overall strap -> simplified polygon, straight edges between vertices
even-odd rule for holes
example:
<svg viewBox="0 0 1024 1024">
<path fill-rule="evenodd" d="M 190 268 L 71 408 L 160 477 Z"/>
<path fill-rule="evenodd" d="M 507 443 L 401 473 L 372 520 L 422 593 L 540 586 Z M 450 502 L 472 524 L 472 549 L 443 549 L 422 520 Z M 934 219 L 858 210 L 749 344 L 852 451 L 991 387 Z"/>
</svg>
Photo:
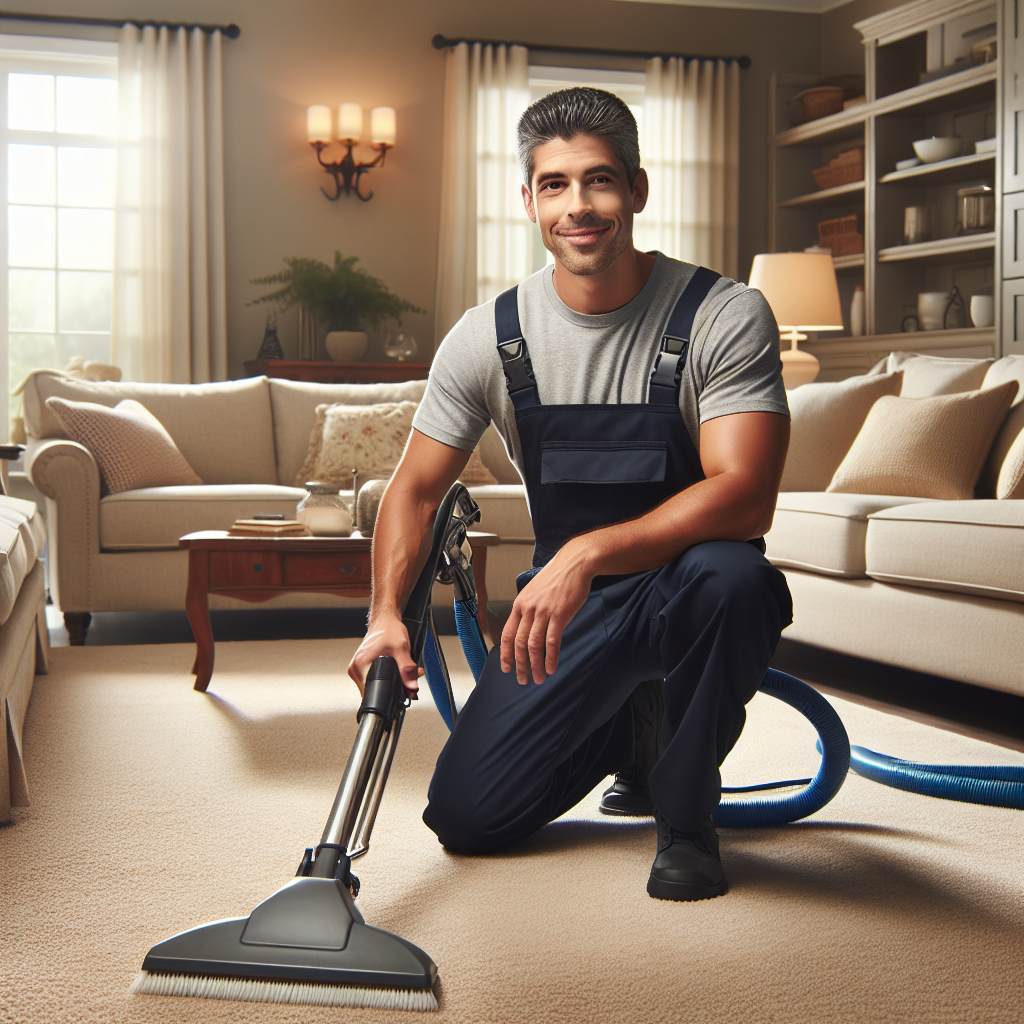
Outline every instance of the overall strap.
<svg viewBox="0 0 1024 1024">
<path fill-rule="evenodd" d="M 524 408 L 540 404 L 534 375 L 526 342 L 521 329 L 518 310 L 518 285 L 498 295 L 495 301 L 495 323 L 498 349 L 509 395 L 516 409 Z"/>
<path fill-rule="evenodd" d="M 669 319 L 654 366 L 649 383 L 649 404 L 678 404 L 681 381 L 695 316 L 700 306 L 721 275 L 704 267 L 698 267 L 677 301 Z"/>
</svg>

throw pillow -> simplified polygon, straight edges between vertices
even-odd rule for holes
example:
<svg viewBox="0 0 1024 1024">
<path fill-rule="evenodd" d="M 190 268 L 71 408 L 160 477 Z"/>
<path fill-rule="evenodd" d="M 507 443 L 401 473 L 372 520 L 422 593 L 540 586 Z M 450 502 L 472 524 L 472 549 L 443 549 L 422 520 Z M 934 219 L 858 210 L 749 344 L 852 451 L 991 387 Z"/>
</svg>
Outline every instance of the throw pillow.
<svg viewBox="0 0 1024 1024">
<path fill-rule="evenodd" d="M 821 491 L 826 488 L 850 447 L 874 403 L 883 396 L 900 394 L 903 374 L 898 373 L 854 377 L 838 383 L 809 383 L 787 392 L 791 415 L 790 443 L 780 488 L 782 492 L 799 491 Z"/>
<path fill-rule="evenodd" d="M 311 432 L 307 457 L 296 478 L 296 486 L 303 486 L 305 482 L 314 480 L 347 488 L 351 485 L 353 469 L 357 470 L 360 478 L 389 477 L 398 464 L 410 434 L 417 403 L 405 401 L 370 405 L 320 405 L 316 407 L 316 422 Z"/>
<path fill-rule="evenodd" d="M 57 419 L 68 437 L 86 447 L 96 460 L 104 483 L 110 494 L 147 487 L 201 485 L 203 481 L 196 474 L 161 423 L 139 401 L 123 400 L 113 408 L 96 403 L 78 402 L 53 397 L 46 400 L 46 406 Z"/>
<path fill-rule="evenodd" d="M 998 478 L 996 489 L 996 498 L 1001 499 L 1024 499 L 1024 429 L 1017 436 L 1010 448 L 1002 464 Z"/>
<path fill-rule="evenodd" d="M 827 489 L 831 492 L 896 495 L 944 500 L 973 499 L 975 486 L 986 456 L 1018 389 L 1015 380 L 994 388 L 961 394 L 914 399 L 886 396 L 877 401 Z"/>
<path fill-rule="evenodd" d="M 888 372 L 904 371 L 901 397 L 919 398 L 967 392 L 979 389 L 993 360 L 938 357 L 900 351 L 889 354 L 886 366 Z"/>
<path fill-rule="evenodd" d="M 1016 380 L 1020 390 L 992 446 L 976 487 L 976 498 L 994 498 L 997 494 L 999 477 L 1014 442 L 1024 429 L 1024 355 L 1012 355 L 1001 358 L 991 365 L 982 385 L 983 389 L 997 386 L 1009 380 Z"/>
<path fill-rule="evenodd" d="M 481 486 L 499 484 L 498 480 L 483 461 L 478 444 L 471 453 L 466 466 L 460 474 L 458 479 L 467 487 Z"/>
</svg>

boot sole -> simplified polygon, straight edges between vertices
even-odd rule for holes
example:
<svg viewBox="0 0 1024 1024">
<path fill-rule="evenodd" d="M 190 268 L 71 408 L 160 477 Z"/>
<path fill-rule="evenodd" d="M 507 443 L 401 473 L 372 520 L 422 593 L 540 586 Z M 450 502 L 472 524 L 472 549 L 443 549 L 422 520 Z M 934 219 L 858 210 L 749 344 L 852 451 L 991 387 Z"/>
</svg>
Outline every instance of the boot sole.
<svg viewBox="0 0 1024 1024">
<path fill-rule="evenodd" d="M 707 900 L 723 895 L 728 892 L 728 882 L 724 879 L 718 885 L 702 885 L 694 883 L 683 883 L 667 881 L 657 878 L 652 874 L 649 878 L 647 885 L 647 892 L 653 898 L 670 901 L 689 902 Z"/>
<path fill-rule="evenodd" d="M 603 814 L 613 816 L 638 817 L 653 817 L 654 813 L 654 808 L 652 804 L 643 809 L 638 808 L 630 809 L 607 806 L 603 803 L 599 805 L 599 811 Z"/>
</svg>

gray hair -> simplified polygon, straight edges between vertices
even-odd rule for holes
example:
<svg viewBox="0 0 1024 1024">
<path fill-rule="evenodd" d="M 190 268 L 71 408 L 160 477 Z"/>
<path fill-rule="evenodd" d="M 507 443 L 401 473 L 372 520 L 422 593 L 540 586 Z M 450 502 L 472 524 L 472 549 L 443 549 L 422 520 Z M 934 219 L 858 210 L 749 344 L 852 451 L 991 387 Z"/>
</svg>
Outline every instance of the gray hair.
<svg viewBox="0 0 1024 1024">
<path fill-rule="evenodd" d="M 540 146 L 557 138 L 568 141 L 580 134 L 608 139 L 626 171 L 628 181 L 631 187 L 641 166 L 636 121 L 627 104 L 617 96 L 607 91 L 588 87 L 576 87 L 551 93 L 532 104 L 519 119 L 517 130 L 519 160 L 525 183 L 530 187 L 534 165 L 534 152 Z"/>
</svg>

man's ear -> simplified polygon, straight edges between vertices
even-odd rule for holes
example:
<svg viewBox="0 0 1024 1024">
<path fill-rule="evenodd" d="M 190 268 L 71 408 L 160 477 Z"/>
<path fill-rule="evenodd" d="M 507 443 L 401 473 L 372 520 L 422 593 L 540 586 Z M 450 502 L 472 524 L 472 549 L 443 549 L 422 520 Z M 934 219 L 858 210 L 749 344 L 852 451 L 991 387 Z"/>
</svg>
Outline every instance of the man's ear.
<svg viewBox="0 0 1024 1024">
<path fill-rule="evenodd" d="M 531 190 L 526 184 L 521 185 L 524 206 L 529 218 L 533 223 L 537 224 L 537 217 Z"/>
<path fill-rule="evenodd" d="M 633 201 L 633 209 L 634 215 L 642 212 L 646 205 L 649 195 L 649 180 L 645 169 L 641 168 L 638 172 L 632 187 Z"/>
</svg>

